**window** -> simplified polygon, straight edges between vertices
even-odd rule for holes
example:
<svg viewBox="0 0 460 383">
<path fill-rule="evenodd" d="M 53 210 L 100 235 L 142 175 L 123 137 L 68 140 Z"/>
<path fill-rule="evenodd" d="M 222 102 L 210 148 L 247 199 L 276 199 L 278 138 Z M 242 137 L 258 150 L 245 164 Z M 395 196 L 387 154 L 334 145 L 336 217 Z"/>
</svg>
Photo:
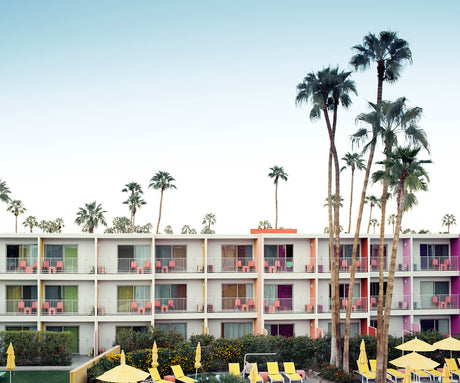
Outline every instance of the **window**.
<svg viewBox="0 0 460 383">
<path fill-rule="evenodd" d="M 253 252 L 252 245 L 222 245 L 222 271 L 235 271 L 237 268 L 237 261 L 240 261 L 242 266 L 247 265 L 248 261 L 253 259 Z"/>
<path fill-rule="evenodd" d="M 34 266 L 34 262 L 38 259 L 37 253 L 38 245 L 7 245 L 7 271 L 14 271 L 18 269 L 20 265 L 19 262 L 22 261 L 26 261 L 26 266 L 30 267 Z"/>
<path fill-rule="evenodd" d="M 371 319 L 370 322 L 370 327 L 372 327 L 376 329 L 377 327 L 377 320 L 373 319 Z"/>
<path fill-rule="evenodd" d="M 378 297 L 379 293 L 379 282 L 371 282 L 370 285 L 370 296 L 373 297 Z M 385 298 L 387 287 L 387 282 L 384 282 L 384 296 Z"/>
<path fill-rule="evenodd" d="M 292 310 L 292 302 L 293 298 L 292 291 L 292 285 L 264 285 L 264 303 L 265 311 L 271 312 L 275 312 L 278 310 Z"/>
<path fill-rule="evenodd" d="M 437 245 L 431 244 L 420 244 L 420 252 L 421 266 L 422 270 L 425 269 L 429 269 L 433 266 L 433 261 L 436 260 L 439 266 L 441 264 L 446 260 L 449 260 L 449 246 L 446 244 L 441 244 Z"/>
<path fill-rule="evenodd" d="M 268 335 L 270 335 L 274 336 L 279 335 L 283 336 L 287 338 L 292 337 L 294 334 L 294 325 L 292 324 L 266 324 L 265 327 L 266 332 L 267 331 Z"/>
<path fill-rule="evenodd" d="M 420 282 L 421 304 L 423 308 L 428 308 L 437 307 L 437 303 L 442 302 L 440 301 L 445 301 L 445 297 L 449 295 L 449 282 L 435 282 L 432 281 L 428 282 Z"/>
<path fill-rule="evenodd" d="M 161 266 L 170 266 L 170 261 L 174 261 L 174 271 L 185 272 L 186 270 L 186 260 L 187 250 L 186 246 L 178 245 L 157 245 L 155 248 L 155 257 L 156 261 L 160 261 Z"/>
<path fill-rule="evenodd" d="M 162 306 L 168 307 L 168 311 L 171 310 L 176 310 L 187 311 L 187 284 L 159 284 L 155 286 L 155 305 L 157 309 L 157 302 Z"/>
<path fill-rule="evenodd" d="M 45 301 L 49 303 L 50 307 L 57 307 L 57 302 L 63 302 L 63 308 L 64 312 L 78 312 L 78 286 L 45 286 Z"/>
<path fill-rule="evenodd" d="M 35 326 L 6 326 L 6 331 L 36 331 L 37 329 L 37 327 Z"/>
<path fill-rule="evenodd" d="M 371 244 L 370 246 L 370 250 L 371 258 L 379 258 L 379 253 L 380 245 Z M 386 259 L 387 255 L 387 246 L 388 245 L 384 244 L 384 256 Z"/>
<path fill-rule="evenodd" d="M 360 324 L 356 322 L 351 322 L 350 325 L 350 338 L 352 338 L 360 334 Z M 344 334 L 345 330 L 345 323 L 341 322 L 340 325 L 340 330 L 341 334 Z M 328 332 L 331 333 L 331 328 L 332 326 L 330 321 L 328 324 Z"/>
<path fill-rule="evenodd" d="M 340 257 L 343 258 L 350 259 L 351 261 L 352 255 L 353 246 L 352 244 L 350 245 L 341 245 L 340 248 Z M 358 244 L 357 254 L 357 258 L 361 257 L 360 256 L 360 247 Z"/>
<path fill-rule="evenodd" d="M 150 286 L 118 286 L 118 312 L 131 312 L 132 303 L 135 301 L 138 307 L 145 307 L 145 303 L 150 300 Z M 136 310 L 137 313 L 137 307 Z"/>
<path fill-rule="evenodd" d="M 447 319 L 421 319 L 420 322 L 421 330 L 424 331 L 428 330 L 433 329 L 445 335 L 450 334 L 449 325 L 449 320 Z"/>
<path fill-rule="evenodd" d="M 239 299 L 241 304 L 247 304 L 247 298 L 253 298 L 253 284 L 222 284 L 222 309 L 228 309 L 233 310 L 235 306 L 235 300 Z"/>
<path fill-rule="evenodd" d="M 30 285 L 32 286 L 7 286 L 6 290 L 7 306 L 7 312 L 17 312 L 18 302 L 20 301 L 24 301 L 24 307 L 32 307 L 32 302 L 37 302 L 37 286 Z"/>
<path fill-rule="evenodd" d="M 165 331 L 171 332 L 175 332 L 179 334 L 183 337 L 186 338 L 186 323 L 157 323 L 156 326 L 161 329 Z"/>
<path fill-rule="evenodd" d="M 134 266 L 136 270 L 133 272 L 137 272 L 137 267 L 144 267 L 146 262 L 150 262 L 150 246 L 146 245 L 139 246 L 129 245 L 118 245 L 118 272 L 130 272 L 131 270 L 132 262 L 135 262 Z"/>
<path fill-rule="evenodd" d="M 292 271 L 293 267 L 293 244 L 287 244 L 285 245 L 264 245 L 264 261 L 265 271 L 271 271 L 271 267 L 275 267 L 274 271 Z"/>
<path fill-rule="evenodd" d="M 236 339 L 243 336 L 248 334 L 252 334 L 253 330 L 253 324 L 252 322 L 249 322 L 245 323 L 222 323 L 222 327 L 221 329 L 222 333 L 222 337 L 229 339 Z"/>
<path fill-rule="evenodd" d="M 58 261 L 63 263 L 63 271 L 70 272 L 77 272 L 77 245 L 45 245 L 45 256 L 44 261 L 48 261 L 50 267 L 56 267 Z"/>
<path fill-rule="evenodd" d="M 339 296 L 341 299 L 346 298 L 344 299 L 348 298 L 349 288 L 349 284 L 340 284 L 339 287 Z M 353 293 L 353 298 L 360 298 L 360 286 L 359 282 L 354 284 Z M 329 298 L 331 298 L 331 284 L 329 284 Z"/>
</svg>

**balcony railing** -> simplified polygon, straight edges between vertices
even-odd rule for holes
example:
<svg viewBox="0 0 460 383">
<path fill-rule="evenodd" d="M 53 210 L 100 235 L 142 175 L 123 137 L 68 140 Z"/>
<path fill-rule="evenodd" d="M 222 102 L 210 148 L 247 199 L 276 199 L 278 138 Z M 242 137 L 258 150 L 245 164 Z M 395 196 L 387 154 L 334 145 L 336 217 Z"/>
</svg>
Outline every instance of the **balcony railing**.
<svg viewBox="0 0 460 383">
<path fill-rule="evenodd" d="M 256 272 L 256 265 L 255 260 L 246 258 L 242 258 L 238 259 L 234 258 L 227 258 L 223 257 L 219 259 L 213 258 L 208 258 L 207 272 L 210 273 L 220 272 L 227 273 L 225 272 L 238 273 L 243 273 Z"/>
<path fill-rule="evenodd" d="M 350 257 L 341 257 L 339 261 L 339 265 L 338 265 L 340 272 L 351 272 L 352 258 Z M 330 262 L 328 257 L 323 257 L 318 260 L 319 262 L 317 268 L 318 273 L 330 273 Z M 356 272 L 368 272 L 368 257 L 359 257 L 356 261 Z"/>
<path fill-rule="evenodd" d="M 264 301 L 264 311 L 267 313 L 271 313 L 284 312 L 293 311 L 293 299 L 291 298 L 265 298 Z"/>
<path fill-rule="evenodd" d="M 7 273 L 20 273 L 33 274 L 37 273 L 38 266 L 38 261 L 29 259 L 30 260 L 25 260 L 23 259 L 21 260 L 17 258 L 8 258 L 6 262 L 6 269 Z"/>
<path fill-rule="evenodd" d="M 447 257 L 420 257 L 419 259 L 420 269 L 423 271 L 431 270 L 434 271 L 443 271 L 458 270 L 458 258 L 454 258 L 450 259 Z"/>
<path fill-rule="evenodd" d="M 49 258 L 44 258 L 41 267 L 41 273 L 45 274 L 68 273 L 78 273 L 78 264 L 76 258 L 69 259 Z"/>
<path fill-rule="evenodd" d="M 293 269 L 294 263 L 292 258 L 265 258 L 264 261 L 264 270 L 266 273 L 287 272 L 293 272 Z"/>
<path fill-rule="evenodd" d="M 183 273 L 187 271 L 187 258 L 173 258 L 175 259 L 167 258 L 157 258 L 155 261 L 155 273 Z"/>
<path fill-rule="evenodd" d="M 368 312 L 368 297 L 354 297 L 351 302 L 352 308 L 352 312 Z M 331 313 L 331 298 L 321 298 L 318 300 L 317 313 Z M 345 312 L 349 303 L 348 297 L 340 297 L 340 311 Z"/>
<path fill-rule="evenodd" d="M 78 299 L 46 299 L 42 301 L 41 310 L 41 315 L 91 315 L 95 313 L 94 312 L 91 314 L 88 305 L 83 312 L 79 312 Z"/>
<path fill-rule="evenodd" d="M 2 315 L 13 315 L 11 316 L 20 315 L 38 315 L 38 301 L 33 299 L 6 299 L 6 303 L 5 308 Z"/>
<path fill-rule="evenodd" d="M 191 313 L 204 312 L 203 304 L 197 304 L 198 300 L 195 298 L 158 298 L 153 300 L 149 299 L 119 299 L 115 301 L 113 300 L 100 300 L 98 304 L 98 309 L 97 311 L 99 316 L 106 315 L 151 315 L 153 312 L 158 313 Z"/>
<path fill-rule="evenodd" d="M 252 312 L 256 311 L 256 305 L 254 297 L 251 296 L 247 297 L 243 297 L 226 297 L 212 298 L 208 298 L 207 305 L 207 312 Z"/>
<path fill-rule="evenodd" d="M 397 295 L 393 294 L 392 296 L 391 309 L 394 310 L 410 310 L 411 306 L 411 302 L 412 298 L 411 295 Z M 378 300 L 378 296 L 374 295 L 369 298 L 369 300 L 370 310 L 375 311 L 377 310 Z M 385 300 L 385 295 L 384 298 Z"/>
<path fill-rule="evenodd" d="M 459 294 L 423 294 L 415 297 L 414 296 L 413 307 L 414 310 L 422 310 L 445 309 L 459 309 Z"/>
</svg>

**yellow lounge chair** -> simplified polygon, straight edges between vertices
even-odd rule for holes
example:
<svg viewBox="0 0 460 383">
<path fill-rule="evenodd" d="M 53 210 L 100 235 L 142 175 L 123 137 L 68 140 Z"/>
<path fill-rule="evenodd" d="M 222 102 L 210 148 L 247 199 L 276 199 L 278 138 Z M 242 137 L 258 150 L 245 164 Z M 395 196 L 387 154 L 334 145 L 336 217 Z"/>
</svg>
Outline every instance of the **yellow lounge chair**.
<svg viewBox="0 0 460 383">
<path fill-rule="evenodd" d="M 149 372 L 152 378 L 153 383 L 154 382 L 163 383 L 171 383 L 167 381 L 162 379 L 159 373 L 157 368 L 156 367 L 154 368 L 149 368 Z"/>
<path fill-rule="evenodd" d="M 252 368 L 253 368 L 256 375 L 256 383 L 261 382 L 259 383 L 264 383 L 263 378 L 259 375 L 257 365 L 257 363 L 252 363 Z"/>
<path fill-rule="evenodd" d="M 232 375 L 240 376 L 240 367 L 239 363 L 230 363 L 228 364 L 229 368 L 229 374 Z"/>
<path fill-rule="evenodd" d="M 404 378 L 404 374 L 399 371 L 395 369 L 389 368 L 387 368 L 387 379 L 388 379 L 394 382 L 402 381 Z M 375 374 L 376 372 L 376 360 L 374 359 L 369 359 L 369 361 L 371 368 L 371 372 Z"/>
<path fill-rule="evenodd" d="M 281 382 L 279 383 L 284 383 L 284 378 L 280 375 L 277 362 L 267 362 L 268 376 L 268 380 L 270 383 Z"/>
<path fill-rule="evenodd" d="M 171 368 L 175 377 L 176 380 L 181 382 L 188 383 L 197 383 L 198 381 L 196 380 L 185 376 L 182 369 L 180 365 L 174 365 L 176 366 L 171 366 Z"/>
<path fill-rule="evenodd" d="M 369 367 L 367 363 L 364 366 L 357 362 L 358 368 L 357 374 L 361 377 L 361 382 L 364 382 L 365 379 L 367 383 L 370 381 L 375 381 L 375 374 L 369 370 Z"/>
<path fill-rule="evenodd" d="M 442 372 L 438 371 L 434 369 L 425 369 L 424 371 L 433 376 L 435 378 L 432 380 L 438 380 L 438 378 L 442 377 Z"/>
<path fill-rule="evenodd" d="M 296 373 L 295 366 L 293 362 L 285 362 L 283 363 L 284 369 L 284 374 L 287 378 L 290 383 L 292 383 L 297 382 L 302 383 L 302 378 Z"/>
</svg>

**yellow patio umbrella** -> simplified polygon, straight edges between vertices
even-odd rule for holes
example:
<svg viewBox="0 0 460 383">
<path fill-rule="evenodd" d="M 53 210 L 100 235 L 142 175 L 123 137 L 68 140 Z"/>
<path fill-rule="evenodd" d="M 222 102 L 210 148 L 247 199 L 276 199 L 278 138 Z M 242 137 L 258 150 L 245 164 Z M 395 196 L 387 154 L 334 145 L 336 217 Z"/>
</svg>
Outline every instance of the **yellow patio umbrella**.
<svg viewBox="0 0 460 383">
<path fill-rule="evenodd" d="M 14 349 L 11 342 L 7 350 L 7 362 L 6 369 L 10 371 L 10 383 L 11 383 L 11 371 L 15 369 L 15 358 Z"/>
<path fill-rule="evenodd" d="M 198 370 L 201 366 L 201 349 L 200 342 L 199 342 L 196 349 L 195 366 L 196 371 L 195 378 L 197 378 L 197 372 Z"/>
<path fill-rule="evenodd" d="M 434 369 L 440 364 L 416 352 L 411 353 L 407 354 L 389 362 L 398 367 L 406 367 L 409 362 L 412 370 Z"/>
<path fill-rule="evenodd" d="M 358 363 L 359 366 L 361 366 L 360 371 L 364 371 L 364 366 L 368 364 L 367 354 L 366 354 L 364 338 L 361 342 L 360 347 L 360 352 L 357 363 Z"/>
<path fill-rule="evenodd" d="M 405 373 L 402 383 L 411 383 L 411 374 L 410 363 L 408 362 L 406 366 Z"/>
<path fill-rule="evenodd" d="M 155 383 L 155 379 L 156 369 L 159 365 L 158 360 L 158 350 L 157 345 L 155 340 L 152 350 L 152 367 L 154 371 L 154 374 L 153 379 Z"/>
<path fill-rule="evenodd" d="M 450 375 L 451 375 L 448 367 L 445 363 L 443 368 L 442 375 L 442 383 L 450 383 Z"/>
<path fill-rule="evenodd" d="M 150 374 L 135 368 L 126 364 L 125 360 L 126 362 L 124 351 L 122 351 L 120 359 L 120 365 L 119 365 L 99 376 L 97 379 L 103 381 L 107 382 L 126 383 L 138 382 L 146 379 Z"/>
<path fill-rule="evenodd" d="M 413 339 L 395 347 L 397 349 L 404 351 L 411 351 L 428 352 L 436 350 L 433 346 L 424 341 L 417 338 Z"/>
<path fill-rule="evenodd" d="M 449 350 L 450 352 L 450 358 L 452 362 L 452 351 L 460 351 L 460 342 L 458 339 L 452 338 L 450 335 L 449 337 L 442 340 L 434 343 L 433 346 L 435 349 L 442 350 Z M 451 371 L 452 369 L 452 364 L 451 366 Z"/>
</svg>

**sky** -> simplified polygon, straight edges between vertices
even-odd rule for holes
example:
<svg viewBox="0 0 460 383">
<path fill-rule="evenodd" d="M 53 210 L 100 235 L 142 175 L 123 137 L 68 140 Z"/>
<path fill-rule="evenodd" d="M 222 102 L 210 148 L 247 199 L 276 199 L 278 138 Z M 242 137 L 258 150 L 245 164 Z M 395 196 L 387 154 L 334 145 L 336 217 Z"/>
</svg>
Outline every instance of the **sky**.
<svg viewBox="0 0 460 383">
<path fill-rule="evenodd" d="M 328 140 L 324 120 L 309 121 L 310 105 L 295 106 L 296 87 L 308 73 L 332 65 L 350 71 L 351 46 L 362 43 L 364 35 L 390 29 L 409 42 L 414 63 L 405 67 L 398 83 L 384 85 L 383 98 L 390 101 L 405 95 L 410 106 L 421 106 L 425 113 L 419 125 L 427 132 L 431 154 L 423 153 L 422 158 L 431 158 L 429 192 L 418 193 L 419 205 L 404 216 L 402 227 L 417 230 L 445 231 L 440 222 L 446 212 L 460 217 L 460 208 L 455 196 L 460 188 L 457 166 L 459 162 L 460 122 L 456 115 L 460 54 L 458 47 L 460 3 L 456 0 L 405 2 L 389 0 L 385 4 L 366 1 L 207 1 L 105 0 L 93 1 L 27 0 L 18 2 L 0 1 L 0 179 L 7 182 L 12 198 L 22 200 L 28 211 L 19 217 L 19 232 L 27 232 L 21 223 L 28 214 L 47 221 L 60 217 L 65 220 L 64 232 L 73 233 L 81 231 L 74 223 L 78 209 L 93 200 L 103 205 L 109 225 L 115 216 L 130 216 L 122 188 L 131 181 L 141 183 L 147 204 L 136 213 L 137 224 L 157 223 L 160 192 L 147 187 L 156 171 L 168 171 L 176 180 L 177 190 L 165 191 L 160 229 L 169 224 L 177 234 L 186 223 L 200 231 L 205 213 L 216 215 L 215 232 L 223 234 L 246 234 L 262 220 L 275 221 L 275 186 L 268 176 L 270 166 L 284 166 L 289 181 L 279 181 L 279 226 L 298 229 L 299 233 L 322 233 L 327 223 L 327 209 L 322 206 L 327 195 Z M 367 71 L 352 74 L 358 91 L 349 110 L 339 109 L 337 147 L 340 158 L 352 150 L 349 136 L 358 129 L 354 118 L 376 100 L 376 69 L 374 65 Z M 344 170 L 341 177 L 342 196 L 341 225 L 346 228 L 348 220 L 350 173 Z M 0 205 L 0 232 L 14 232 L 14 216 Z M 356 217 L 363 173 L 356 174 L 353 221 Z M 381 187 L 372 184 L 368 193 L 379 196 Z M 394 201 L 388 206 L 387 215 L 395 212 Z M 365 224 L 370 211 L 365 207 Z"/>
</svg>

